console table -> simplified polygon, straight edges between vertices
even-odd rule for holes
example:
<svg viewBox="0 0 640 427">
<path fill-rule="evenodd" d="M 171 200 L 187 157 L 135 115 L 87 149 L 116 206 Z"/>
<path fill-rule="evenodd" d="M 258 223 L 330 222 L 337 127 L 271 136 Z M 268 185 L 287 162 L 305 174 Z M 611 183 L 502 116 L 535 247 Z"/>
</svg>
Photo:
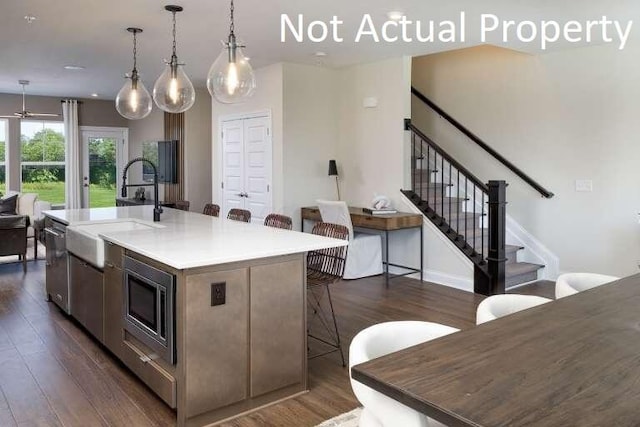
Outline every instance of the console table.
<svg viewBox="0 0 640 427">
<path fill-rule="evenodd" d="M 422 215 L 418 214 L 399 212 L 391 214 L 373 215 L 364 212 L 363 208 L 355 207 L 349 207 L 350 216 L 354 228 L 361 228 L 369 230 L 374 230 L 384 234 L 384 241 L 385 249 L 383 255 L 383 259 L 385 282 L 388 287 L 389 281 L 394 277 L 400 277 L 415 273 L 419 273 L 421 282 L 423 279 L 423 253 L 424 249 L 423 238 L 423 219 Z M 420 268 L 391 263 L 389 261 L 389 233 L 394 231 L 412 229 L 417 227 L 420 231 Z M 316 207 L 303 207 L 301 210 L 301 231 L 304 231 L 304 220 L 317 221 L 321 221 L 320 210 Z M 390 278 L 389 271 L 389 266 L 406 270 L 405 273 L 395 275 Z"/>
</svg>

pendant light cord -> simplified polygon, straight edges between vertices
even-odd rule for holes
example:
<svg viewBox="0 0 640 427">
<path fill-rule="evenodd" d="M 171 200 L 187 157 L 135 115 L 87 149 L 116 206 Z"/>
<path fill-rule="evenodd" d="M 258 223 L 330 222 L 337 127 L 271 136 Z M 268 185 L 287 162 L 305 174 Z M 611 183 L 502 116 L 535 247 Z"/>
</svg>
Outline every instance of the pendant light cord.
<svg viewBox="0 0 640 427">
<path fill-rule="evenodd" d="M 235 26 L 234 19 L 234 0 L 231 0 L 230 3 L 230 34 L 234 35 Z"/>
<path fill-rule="evenodd" d="M 133 71 L 135 73 L 137 73 L 137 31 L 134 31 L 133 34 L 133 60 L 134 58 Z"/>
<path fill-rule="evenodd" d="M 176 12 L 174 11 L 172 12 L 173 18 L 173 29 L 172 33 L 173 39 L 173 43 L 172 47 L 173 51 L 173 57 L 176 57 Z"/>
</svg>

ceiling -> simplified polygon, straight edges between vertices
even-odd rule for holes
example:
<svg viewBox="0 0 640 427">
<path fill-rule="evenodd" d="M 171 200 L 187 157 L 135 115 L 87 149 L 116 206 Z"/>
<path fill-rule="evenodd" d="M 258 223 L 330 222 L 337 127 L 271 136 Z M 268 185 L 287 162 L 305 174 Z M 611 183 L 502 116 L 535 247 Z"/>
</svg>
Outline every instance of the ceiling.
<svg viewBox="0 0 640 427">
<path fill-rule="evenodd" d="M 419 55 L 479 44 L 478 17 L 483 13 L 494 13 L 506 19 L 542 20 L 599 19 L 603 14 L 615 18 L 628 20 L 640 15 L 640 3 L 635 0 L 611 0 L 605 4 L 600 0 L 562 1 L 550 0 L 385 0 L 236 0 L 236 33 L 247 45 L 246 52 L 255 67 L 283 61 L 314 64 L 319 62 L 314 52 L 322 51 L 328 54 L 320 62 L 326 67 L 338 67 L 403 55 Z M 95 92 L 103 99 L 114 99 L 123 82 L 122 76 L 132 68 L 132 40 L 125 27 L 134 26 L 143 28 L 138 45 L 138 68 L 149 91 L 164 67 L 162 60 L 170 56 L 171 14 L 164 10 L 164 2 L 152 0 L 22 0 L 4 2 L 0 22 L 0 93 L 19 93 L 21 89 L 17 82 L 20 78 L 32 81 L 27 94 L 86 98 Z M 225 39 L 228 32 L 228 0 L 174 0 L 186 10 L 178 15 L 178 58 L 187 64 L 185 70 L 196 86 L 204 87 L 207 71 L 221 50 L 220 40 Z M 386 13 L 393 10 L 403 11 L 410 19 L 424 21 L 457 20 L 461 9 L 468 15 L 467 41 L 463 44 L 423 43 L 378 43 L 368 40 L 355 44 L 353 39 L 364 14 L 368 12 L 377 23 L 386 20 Z M 318 19 L 328 21 L 336 14 L 343 22 L 344 43 L 280 42 L 280 17 L 283 12 L 294 18 L 301 12 L 307 22 Z M 506 44 L 491 40 L 506 47 L 535 53 L 536 49 L 511 41 Z M 85 70 L 65 70 L 64 65 L 82 65 Z M 37 18 L 31 25 L 23 18 L 32 14 Z"/>
</svg>

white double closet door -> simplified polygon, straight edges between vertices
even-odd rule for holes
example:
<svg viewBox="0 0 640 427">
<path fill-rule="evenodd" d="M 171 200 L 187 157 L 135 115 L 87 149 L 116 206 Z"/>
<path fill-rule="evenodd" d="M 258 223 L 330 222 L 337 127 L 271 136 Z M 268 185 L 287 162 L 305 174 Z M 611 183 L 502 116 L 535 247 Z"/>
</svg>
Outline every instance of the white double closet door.
<svg viewBox="0 0 640 427">
<path fill-rule="evenodd" d="M 261 116 L 227 120 L 222 120 L 222 161 L 223 177 L 222 185 L 223 203 L 221 216 L 226 217 L 230 209 L 235 208 L 245 209 L 251 212 L 252 222 L 263 223 L 266 216 L 271 213 L 272 205 L 272 190 L 271 186 L 272 168 L 272 146 L 270 126 L 271 121 L 269 116 Z"/>
</svg>

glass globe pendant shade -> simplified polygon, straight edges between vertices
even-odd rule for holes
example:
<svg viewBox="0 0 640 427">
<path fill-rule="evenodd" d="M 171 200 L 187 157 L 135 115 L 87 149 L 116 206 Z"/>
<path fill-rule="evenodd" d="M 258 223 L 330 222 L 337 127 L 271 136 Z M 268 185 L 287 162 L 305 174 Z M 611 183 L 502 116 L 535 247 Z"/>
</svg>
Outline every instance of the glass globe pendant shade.
<svg viewBox="0 0 640 427">
<path fill-rule="evenodd" d="M 124 85 L 116 97 L 116 108 L 119 114 L 130 120 L 137 120 L 142 119 L 148 116 L 152 109 L 152 100 L 150 95 L 143 83 L 137 78 L 127 77 Z"/>
<path fill-rule="evenodd" d="M 241 102 L 251 97 L 256 87 L 255 75 L 249 61 L 245 56 L 240 46 L 234 46 L 235 43 L 230 43 L 225 45 L 222 51 L 209 70 L 207 81 L 207 87 L 211 95 L 216 98 L 219 102 L 227 104 Z"/>
<path fill-rule="evenodd" d="M 168 65 L 155 83 L 153 91 L 153 98 L 157 106 L 164 111 L 171 113 L 181 113 L 192 107 L 195 101 L 195 91 L 193 85 L 183 70 L 181 65 L 176 63 L 172 60 Z"/>
</svg>

